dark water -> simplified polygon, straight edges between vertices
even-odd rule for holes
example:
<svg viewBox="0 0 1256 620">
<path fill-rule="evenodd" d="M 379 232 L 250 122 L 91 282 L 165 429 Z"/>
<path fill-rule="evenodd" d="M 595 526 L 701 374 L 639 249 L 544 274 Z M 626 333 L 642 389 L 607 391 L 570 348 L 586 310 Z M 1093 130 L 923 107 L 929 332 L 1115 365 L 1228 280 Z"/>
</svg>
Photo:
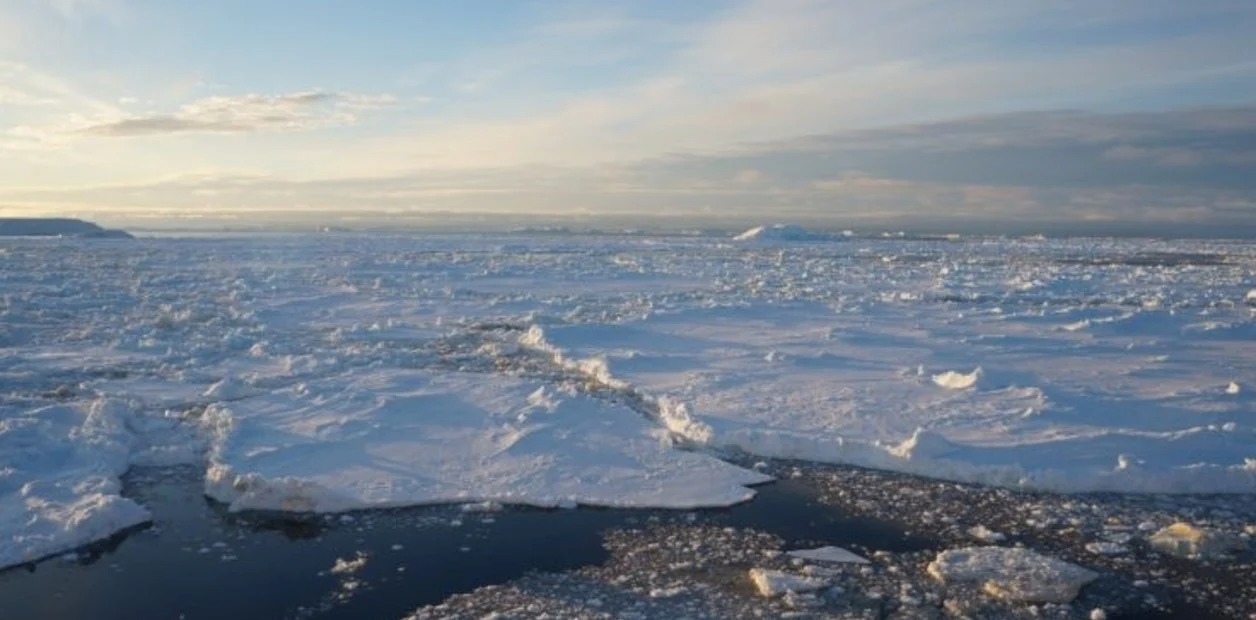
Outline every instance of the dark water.
<svg viewBox="0 0 1256 620">
<path fill-rule="evenodd" d="M 531 571 L 560 571 L 603 562 L 602 533 L 608 529 L 690 520 L 721 526 L 751 526 L 783 537 L 789 545 L 833 544 L 859 550 L 906 551 L 931 547 L 929 541 L 908 536 L 891 524 L 845 516 L 815 501 L 814 492 L 798 482 L 786 480 L 761 487 L 755 501 L 731 508 L 690 513 L 596 509 L 560 510 L 509 509 L 492 513 L 464 513 L 455 507 L 430 507 L 300 519 L 230 514 L 202 497 L 196 472 L 185 469 L 139 472 L 128 479 L 128 494 L 152 509 L 154 526 L 115 537 L 69 559 L 61 557 L 0 573 L 0 619 L 90 618 L 94 619 L 201 618 L 399 618 L 421 605 L 439 602 L 452 594 L 508 581 Z M 351 576 L 328 573 L 338 558 L 352 559 L 360 551 L 368 556 L 365 566 Z"/>
</svg>

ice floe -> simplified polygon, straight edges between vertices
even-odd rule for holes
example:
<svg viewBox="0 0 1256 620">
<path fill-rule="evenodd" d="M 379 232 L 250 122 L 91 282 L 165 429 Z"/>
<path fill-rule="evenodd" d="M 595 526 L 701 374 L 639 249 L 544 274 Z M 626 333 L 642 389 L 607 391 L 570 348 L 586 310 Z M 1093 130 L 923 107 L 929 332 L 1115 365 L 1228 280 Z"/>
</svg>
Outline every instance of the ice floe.
<svg viewBox="0 0 1256 620">
<path fill-rule="evenodd" d="M 502 376 L 378 370 L 351 374 L 310 386 L 303 393 L 288 388 L 243 401 L 216 406 L 209 415 L 216 418 L 205 493 L 229 504 L 233 510 L 253 509 L 327 512 L 433 503 L 494 502 L 554 507 L 570 504 L 633 507 L 686 508 L 730 505 L 753 497 L 747 486 L 771 479 L 767 476 L 731 465 L 706 454 L 672 449 L 664 439 L 664 431 L 630 409 L 571 391 L 539 398 L 536 382 Z"/>
<path fill-rule="evenodd" d="M 812 549 L 805 549 L 789 551 L 788 555 L 792 557 L 819 562 L 838 563 L 867 564 L 868 560 L 844 548 L 832 546 L 825 546 Z"/>
<path fill-rule="evenodd" d="M 766 597 L 780 596 L 790 592 L 799 593 L 810 592 L 828 587 L 829 583 L 821 579 L 788 573 L 782 571 L 758 568 L 749 569 L 748 576 L 760 595 Z"/>
<path fill-rule="evenodd" d="M 926 567 L 929 574 L 947 584 L 968 584 L 979 588 L 989 595 L 1019 602 L 1066 603 L 1076 598 L 1081 588 L 1099 576 L 1094 571 L 1023 548 L 978 547 L 943 551 Z"/>
</svg>

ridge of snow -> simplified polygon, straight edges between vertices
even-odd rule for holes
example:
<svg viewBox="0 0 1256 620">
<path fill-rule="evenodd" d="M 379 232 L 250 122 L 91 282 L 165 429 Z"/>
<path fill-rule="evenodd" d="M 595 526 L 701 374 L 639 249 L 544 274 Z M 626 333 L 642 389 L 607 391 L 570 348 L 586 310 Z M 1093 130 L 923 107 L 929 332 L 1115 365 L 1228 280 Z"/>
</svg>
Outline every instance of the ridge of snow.
<svg viewBox="0 0 1256 620">
<path fill-rule="evenodd" d="M 776 223 L 769 225 L 764 225 L 753 227 L 733 237 L 734 241 L 819 241 L 837 239 L 835 235 L 827 233 L 812 231 L 793 224 Z"/>
</svg>

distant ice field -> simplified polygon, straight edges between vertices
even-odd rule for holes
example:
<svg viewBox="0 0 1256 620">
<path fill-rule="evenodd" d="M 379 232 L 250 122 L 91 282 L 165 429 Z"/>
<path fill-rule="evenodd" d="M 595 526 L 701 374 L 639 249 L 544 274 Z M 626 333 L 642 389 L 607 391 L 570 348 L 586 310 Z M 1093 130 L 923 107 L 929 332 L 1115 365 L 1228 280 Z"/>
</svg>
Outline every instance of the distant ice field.
<svg viewBox="0 0 1256 620">
<path fill-rule="evenodd" d="M 11 239 L 0 241 L 0 568 L 58 553 L 149 519 L 146 509 L 119 494 L 118 476 L 133 464 L 195 463 L 206 468 L 206 493 L 238 510 L 336 511 L 429 503 L 472 502 L 689 508 L 744 502 L 767 477 L 721 460 L 734 453 L 852 464 L 956 480 L 1056 491 L 1256 493 L 1256 243 L 1212 241 L 984 239 L 937 241 L 760 235 L 741 240 L 684 237 L 487 235 L 368 236 L 332 234 L 103 240 Z"/>
</svg>

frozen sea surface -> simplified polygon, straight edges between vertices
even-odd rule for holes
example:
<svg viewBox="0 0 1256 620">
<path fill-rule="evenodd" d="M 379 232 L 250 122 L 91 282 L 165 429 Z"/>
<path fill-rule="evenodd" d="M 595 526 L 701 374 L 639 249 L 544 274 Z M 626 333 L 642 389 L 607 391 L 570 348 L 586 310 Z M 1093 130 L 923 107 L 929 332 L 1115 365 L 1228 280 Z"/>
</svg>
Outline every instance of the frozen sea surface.
<svg viewBox="0 0 1256 620">
<path fill-rule="evenodd" d="M 1256 492 L 1256 305 L 1256 244 L 1234 242 L 1119 240 L 874 240 L 737 242 L 715 239 L 629 237 L 293 235 L 112 241 L 10 239 L 0 242 L 0 507 L 0 566 L 25 562 L 94 540 L 148 519 L 146 508 L 118 494 L 118 476 L 132 465 L 190 464 L 205 470 L 206 493 L 239 508 L 333 511 L 434 502 L 485 501 L 551 506 L 694 507 L 742 502 L 768 477 L 717 458 L 735 453 L 851 464 L 1003 486 L 1060 491 Z"/>
</svg>

